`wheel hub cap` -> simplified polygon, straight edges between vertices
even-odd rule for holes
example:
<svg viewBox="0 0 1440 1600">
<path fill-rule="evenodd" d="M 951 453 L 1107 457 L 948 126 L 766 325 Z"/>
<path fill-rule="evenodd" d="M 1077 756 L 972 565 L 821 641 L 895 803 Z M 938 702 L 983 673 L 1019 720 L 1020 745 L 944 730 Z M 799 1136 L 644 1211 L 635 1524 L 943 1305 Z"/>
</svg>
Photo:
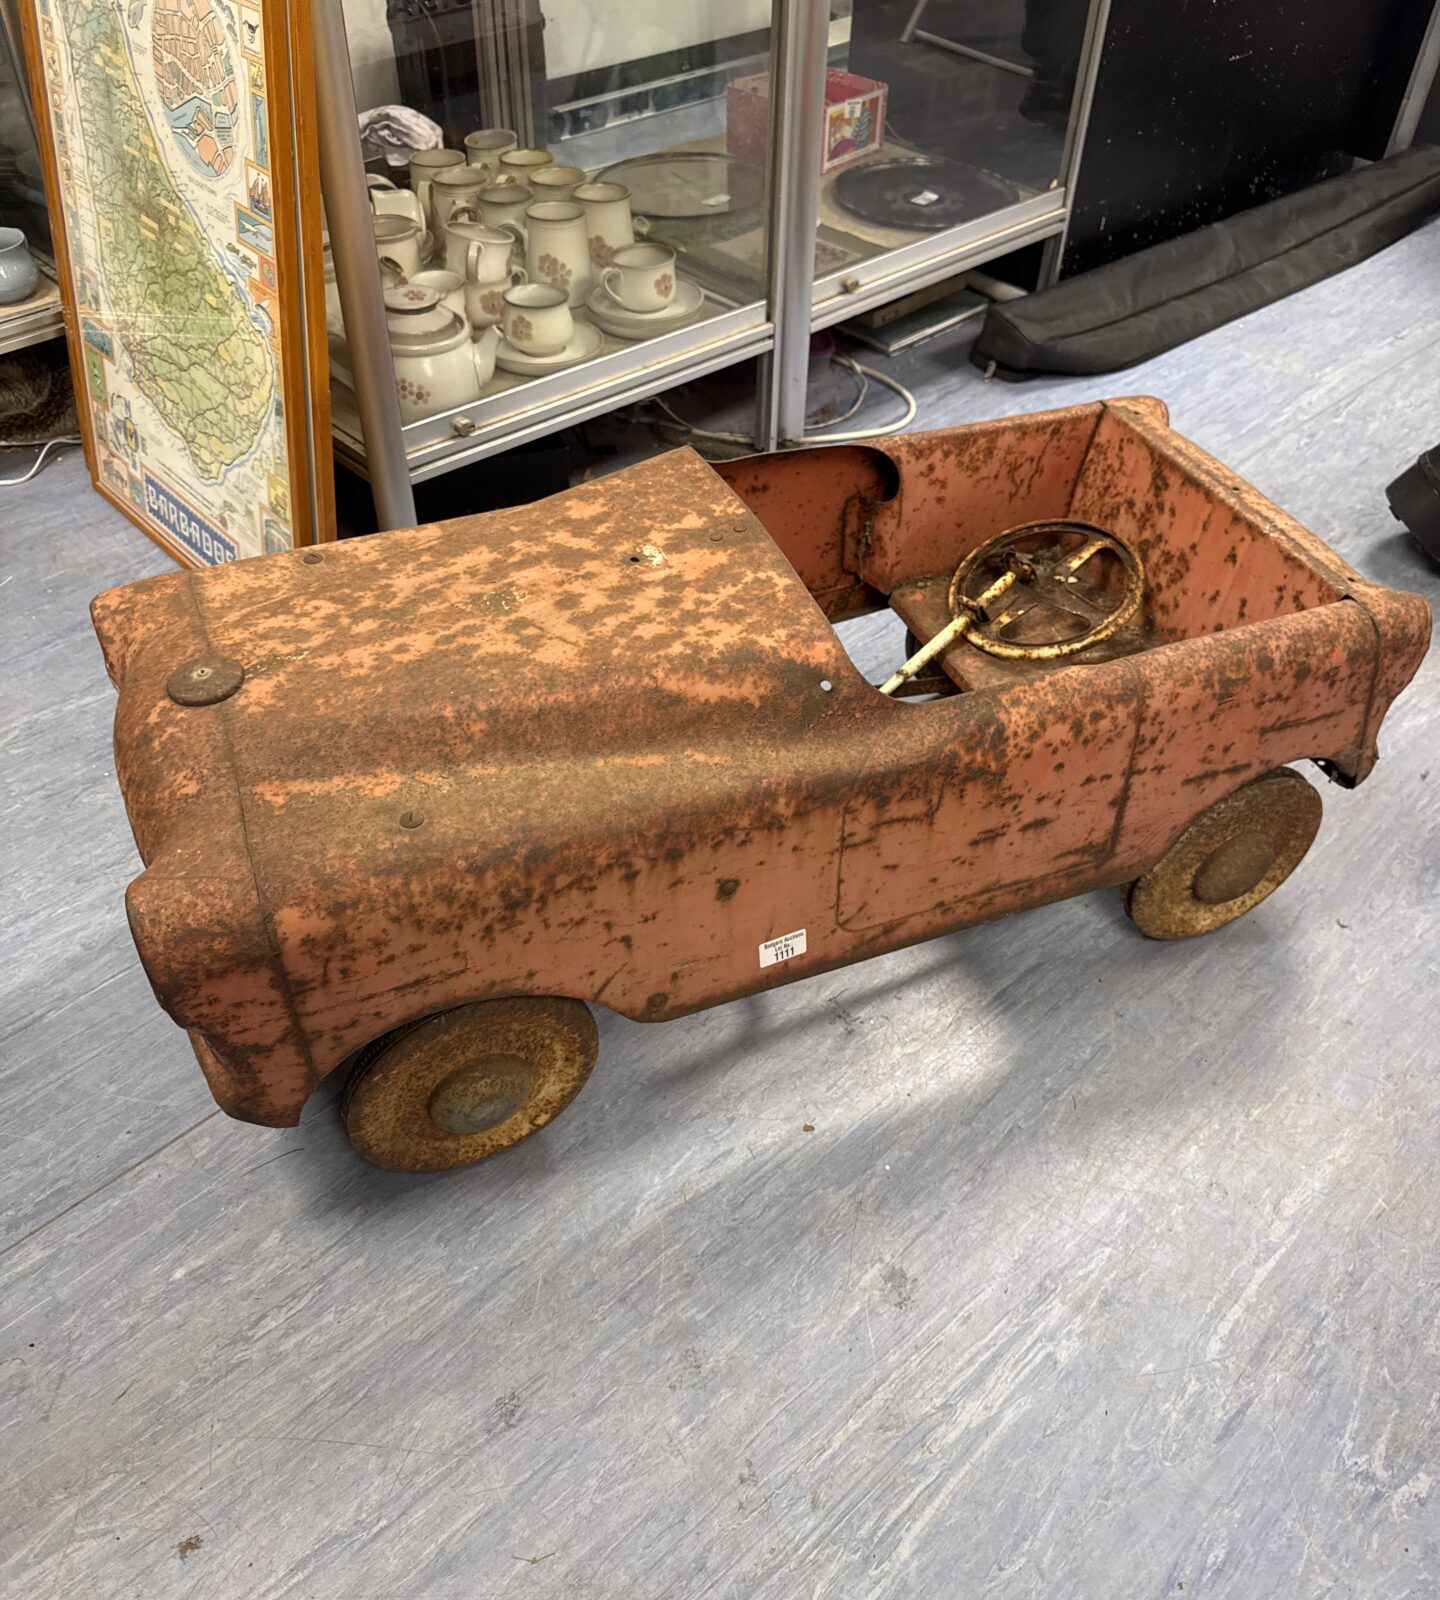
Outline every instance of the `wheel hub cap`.
<svg viewBox="0 0 1440 1600">
<path fill-rule="evenodd" d="M 453 1134 L 466 1135 L 483 1131 L 504 1122 L 520 1109 L 535 1087 L 536 1075 L 529 1063 L 514 1054 L 492 1054 L 479 1057 L 450 1073 L 434 1090 L 428 1103 L 429 1118 L 438 1127 Z"/>
<path fill-rule="evenodd" d="M 1237 899 L 1251 892 L 1263 879 L 1275 861 L 1275 850 L 1271 840 L 1261 833 L 1252 831 L 1237 834 L 1215 849 L 1197 870 L 1192 886 L 1195 897 L 1206 904 L 1217 905 Z"/>
</svg>

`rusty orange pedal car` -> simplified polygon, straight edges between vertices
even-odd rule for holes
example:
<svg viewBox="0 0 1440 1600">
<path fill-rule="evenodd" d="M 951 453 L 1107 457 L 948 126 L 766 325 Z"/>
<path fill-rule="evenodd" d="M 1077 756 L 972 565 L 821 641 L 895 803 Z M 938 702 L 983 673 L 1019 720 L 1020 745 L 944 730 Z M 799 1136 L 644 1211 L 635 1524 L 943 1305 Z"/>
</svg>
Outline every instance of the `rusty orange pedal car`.
<svg viewBox="0 0 1440 1600">
<path fill-rule="evenodd" d="M 318 1080 L 355 1054 L 343 1110 L 352 1143 L 370 1161 L 405 1172 L 460 1167 L 511 1146 L 551 1120 L 582 1087 L 598 1048 L 589 1002 L 657 1022 L 1044 902 L 1116 885 L 1142 932 L 1175 939 L 1222 926 L 1260 903 L 1298 864 L 1319 826 L 1318 792 L 1283 763 L 1308 757 L 1348 787 L 1371 773 L 1381 719 L 1424 655 L 1430 615 L 1420 598 L 1373 586 L 1221 465 L 1172 432 L 1157 400 L 1093 403 L 1007 421 L 711 465 L 682 449 L 527 507 L 194 573 L 164 575 L 101 595 L 93 614 L 118 697 L 116 764 L 145 869 L 126 896 L 134 937 L 160 1003 L 186 1029 L 218 1103 L 234 1117 L 291 1126 Z M 851 665 L 831 622 L 890 606 L 911 631 L 912 659 L 878 690 Z"/>
</svg>

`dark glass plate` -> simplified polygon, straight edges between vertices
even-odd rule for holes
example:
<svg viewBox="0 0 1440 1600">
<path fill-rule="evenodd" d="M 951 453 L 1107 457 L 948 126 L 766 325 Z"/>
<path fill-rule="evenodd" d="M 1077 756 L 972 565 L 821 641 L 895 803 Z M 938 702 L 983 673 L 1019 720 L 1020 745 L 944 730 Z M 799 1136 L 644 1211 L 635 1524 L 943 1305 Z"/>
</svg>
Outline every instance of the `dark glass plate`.
<svg viewBox="0 0 1440 1600">
<path fill-rule="evenodd" d="M 886 160 L 856 166 L 839 173 L 832 190 L 835 203 L 859 218 L 876 225 L 919 232 L 939 232 L 993 212 L 1025 198 L 1025 190 L 988 170 L 944 159 L 927 160 Z"/>
</svg>

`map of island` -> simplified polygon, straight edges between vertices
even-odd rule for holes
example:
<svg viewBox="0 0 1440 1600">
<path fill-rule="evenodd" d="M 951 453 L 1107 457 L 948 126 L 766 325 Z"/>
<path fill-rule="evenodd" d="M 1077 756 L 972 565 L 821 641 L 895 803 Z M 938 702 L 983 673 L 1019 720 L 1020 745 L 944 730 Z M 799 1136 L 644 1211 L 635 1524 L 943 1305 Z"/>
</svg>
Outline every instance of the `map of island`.
<svg viewBox="0 0 1440 1600">
<path fill-rule="evenodd" d="M 253 449 L 270 417 L 276 383 L 275 356 L 237 284 L 223 270 L 165 163 L 132 66 L 117 0 L 51 0 L 68 45 L 76 110 L 93 194 L 107 198 L 94 223 L 110 326 L 131 361 L 136 386 L 175 434 L 202 480 L 214 483 Z M 157 79 L 160 75 L 161 17 L 173 28 L 181 15 L 197 26 L 198 54 L 185 54 L 187 74 L 194 67 L 224 103 L 223 40 L 208 0 L 164 0 L 155 17 Z M 215 160 L 231 161 L 217 140 Z M 195 146 L 198 160 L 205 137 L 203 131 Z"/>
<path fill-rule="evenodd" d="M 200 172 L 219 177 L 229 170 L 235 155 L 234 125 L 239 93 L 222 25 L 209 0 L 157 0 L 152 23 L 152 48 L 156 80 L 170 126 L 187 158 Z"/>
</svg>

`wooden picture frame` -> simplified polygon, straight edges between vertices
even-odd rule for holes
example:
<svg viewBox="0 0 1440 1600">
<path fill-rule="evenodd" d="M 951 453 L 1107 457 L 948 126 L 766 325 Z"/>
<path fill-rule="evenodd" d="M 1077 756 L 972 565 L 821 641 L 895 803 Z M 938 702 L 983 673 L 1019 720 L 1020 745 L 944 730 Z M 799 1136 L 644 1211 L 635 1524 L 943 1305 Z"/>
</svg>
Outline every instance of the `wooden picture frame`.
<svg viewBox="0 0 1440 1600">
<path fill-rule="evenodd" d="M 85 453 L 96 489 L 183 565 L 207 565 L 334 538 L 334 496 L 313 60 L 302 0 L 19 0 Z"/>
</svg>

